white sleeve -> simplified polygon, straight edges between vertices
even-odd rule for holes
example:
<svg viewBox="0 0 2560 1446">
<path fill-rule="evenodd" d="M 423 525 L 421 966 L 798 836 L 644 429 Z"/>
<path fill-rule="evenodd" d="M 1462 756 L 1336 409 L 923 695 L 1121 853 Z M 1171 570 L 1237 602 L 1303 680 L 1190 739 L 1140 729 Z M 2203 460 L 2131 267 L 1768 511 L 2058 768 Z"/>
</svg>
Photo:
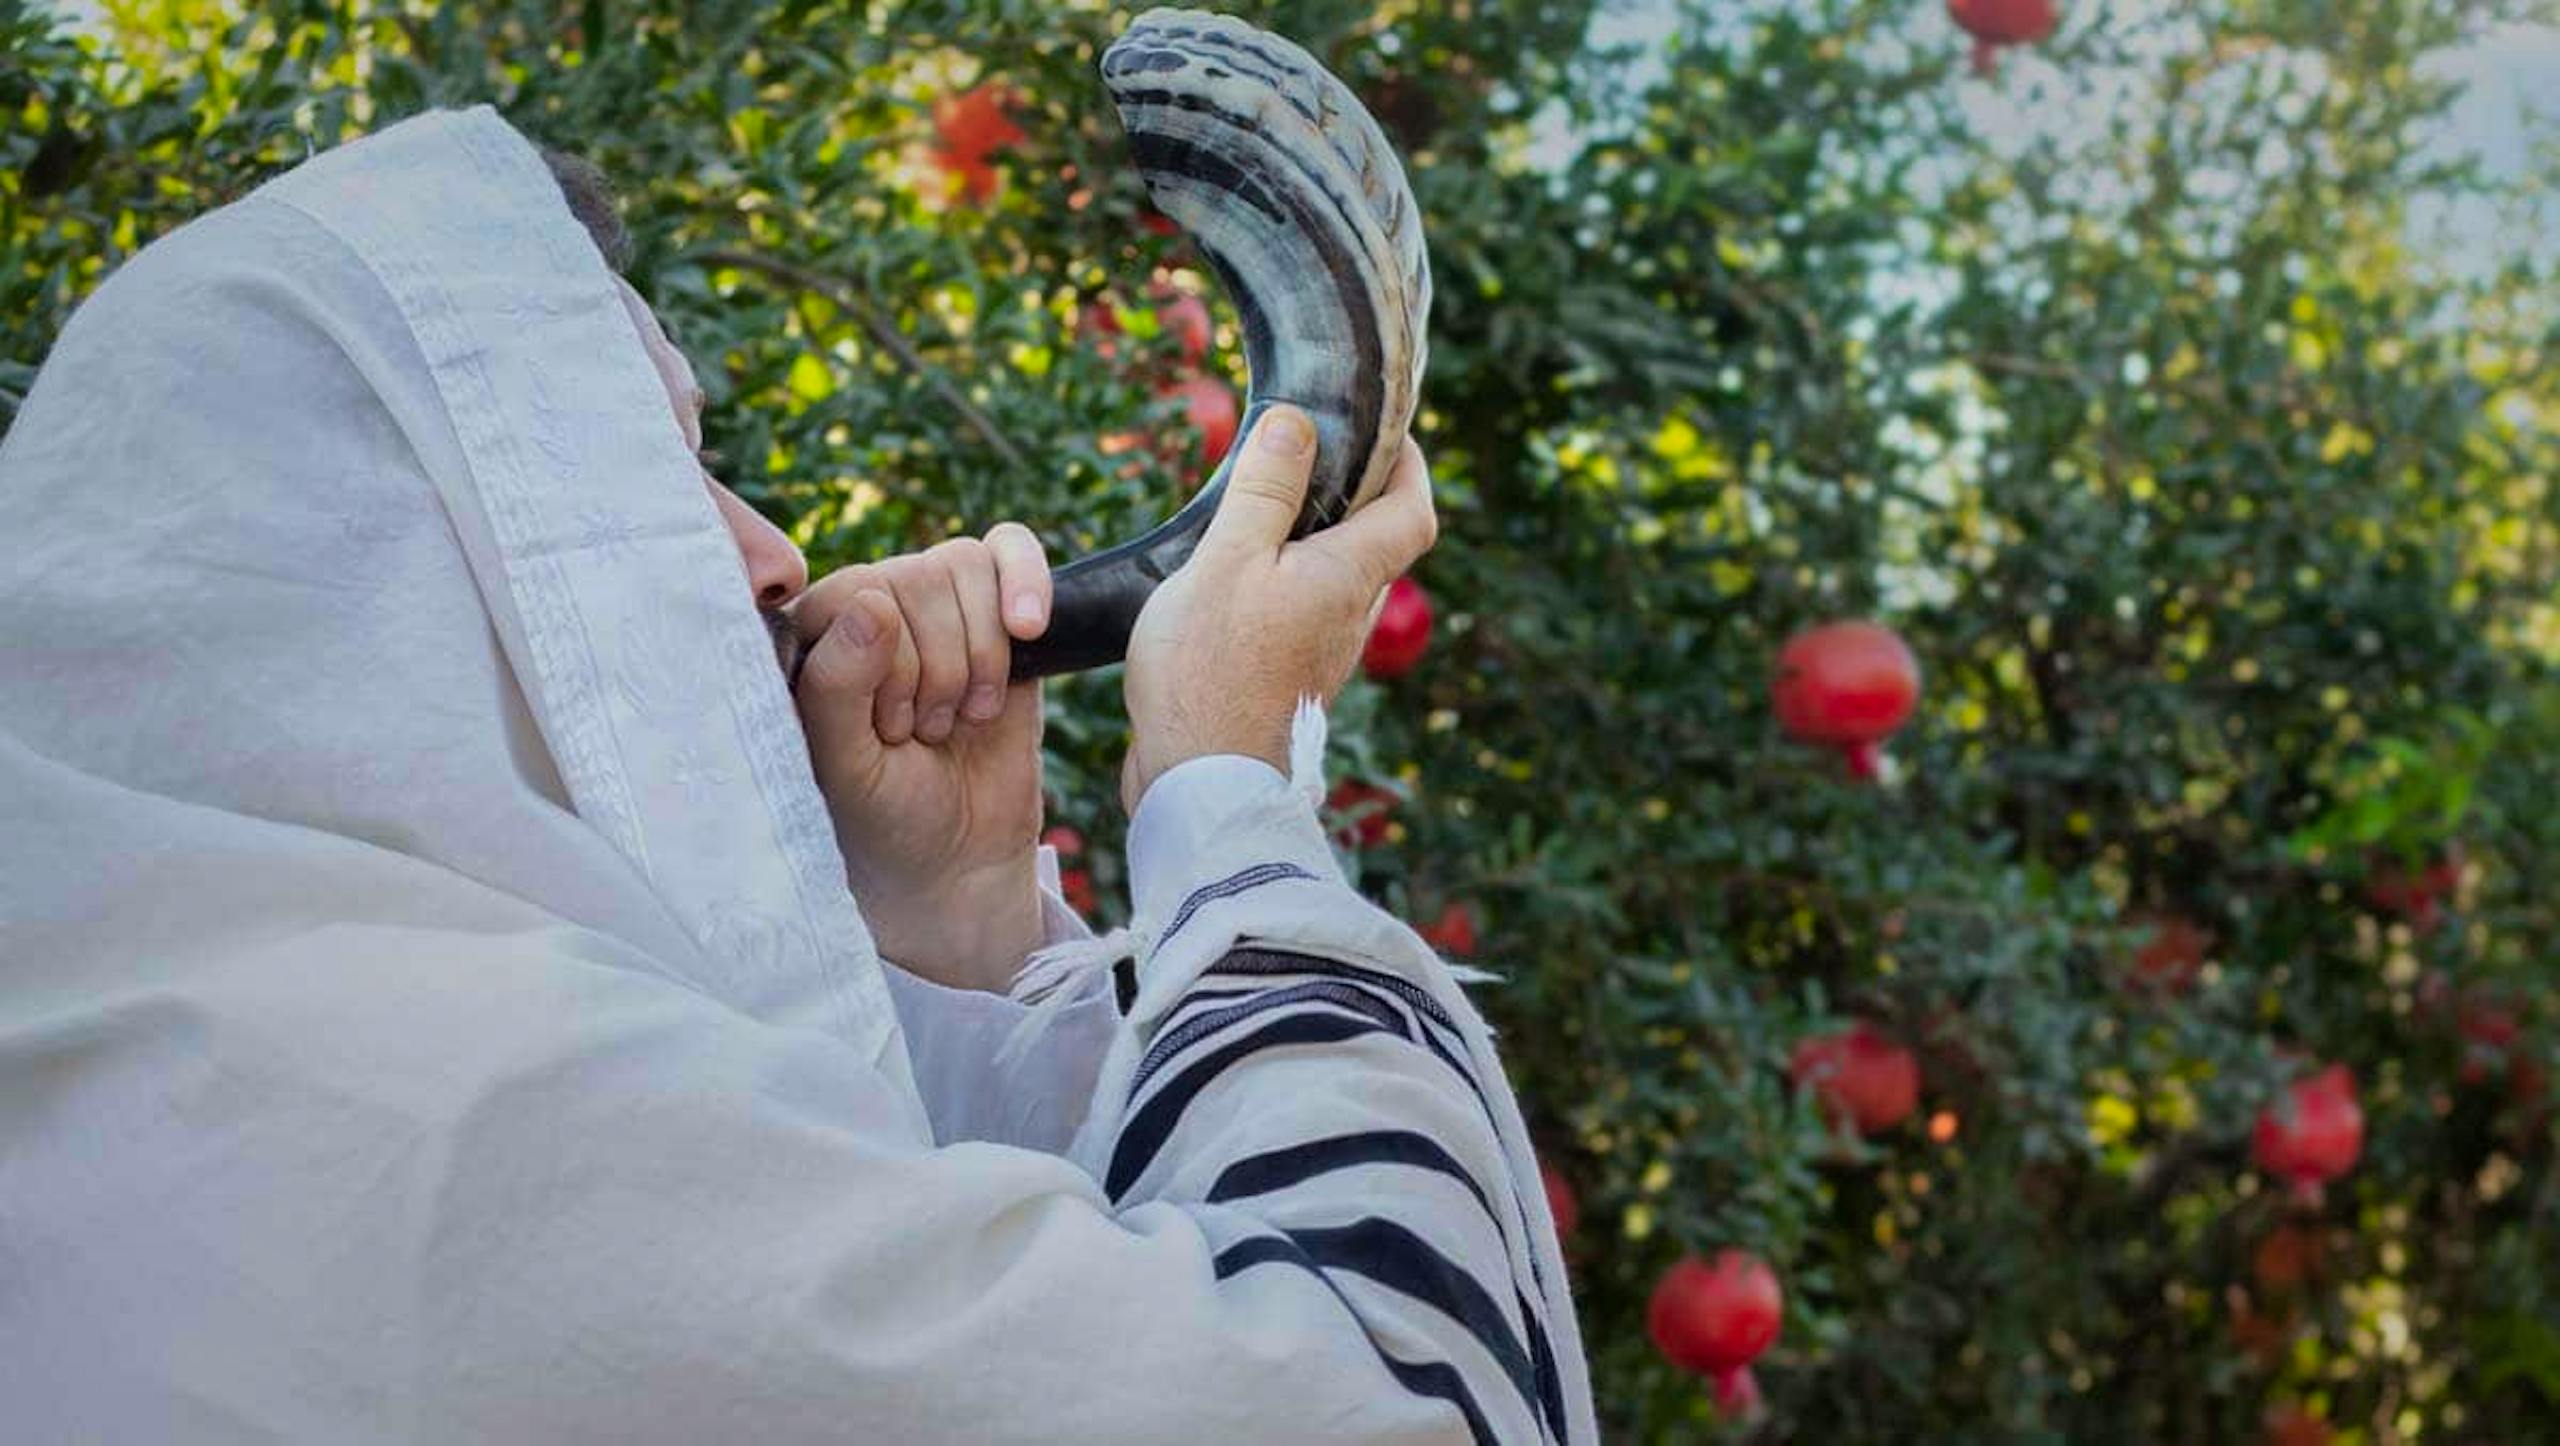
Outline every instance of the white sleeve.
<svg viewBox="0 0 2560 1446">
<path fill-rule="evenodd" d="M 1105 977 L 1091 976 L 1077 982 L 1078 995 L 1037 1011 L 1036 1035 L 1008 1051 L 1014 1030 L 1036 1014 L 1030 1006 L 994 992 L 949 988 L 890 963 L 885 974 L 907 1044 L 914 1075 L 938 1143 L 993 1142 L 1056 1153 L 1063 1151 L 1087 1115 L 1094 1080 L 1117 1023 Z M 1090 930 L 1059 894 L 1057 855 L 1043 844 L 1037 865 L 1042 901 L 1044 947 L 1090 936 Z"/>
</svg>

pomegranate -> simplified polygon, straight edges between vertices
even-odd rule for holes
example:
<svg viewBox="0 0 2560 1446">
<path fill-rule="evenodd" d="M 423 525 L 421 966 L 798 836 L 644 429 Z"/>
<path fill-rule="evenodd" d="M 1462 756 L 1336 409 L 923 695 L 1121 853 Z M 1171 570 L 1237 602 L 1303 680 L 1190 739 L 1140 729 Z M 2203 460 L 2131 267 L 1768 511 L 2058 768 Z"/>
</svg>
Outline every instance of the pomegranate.
<svg viewBox="0 0 2560 1446">
<path fill-rule="evenodd" d="M 937 98 L 932 105 L 932 119 L 942 154 L 958 165 L 982 162 L 991 151 L 1023 142 L 1028 137 L 1006 114 L 1012 98 L 1007 88 L 999 84 L 984 84 L 959 94 Z"/>
<path fill-rule="evenodd" d="M 1345 780 L 1334 787 L 1327 799 L 1327 806 L 1337 817 L 1334 837 L 1344 848 L 1372 848 L 1387 842 L 1392 810 L 1399 801 L 1394 793 L 1377 785 L 1357 780 Z"/>
<path fill-rule="evenodd" d="M 2175 916 L 2165 916 L 2152 920 L 2150 936 L 2134 956 L 2132 970 L 2136 983 L 2162 993 L 2183 994 L 2193 987 L 2214 941 L 2212 935 L 2188 920 Z"/>
<path fill-rule="evenodd" d="M 1463 959 L 1474 955 L 1479 944 L 1473 912 L 1463 903 L 1453 902 L 1446 905 L 1436 920 L 1418 931 L 1423 939 L 1441 954 Z"/>
<path fill-rule="evenodd" d="M 2442 922 L 2442 907 L 2458 890 L 2465 858 L 2458 842 L 2415 873 L 2396 858 L 2382 857 L 2369 871 L 2364 891 L 2366 900 L 2375 910 L 2400 917 L 2420 934 L 2429 933 Z"/>
<path fill-rule="evenodd" d="M 1427 593 L 1409 576 L 1400 576 L 1391 585 L 1362 653 L 1362 666 L 1369 677 L 1383 681 L 1398 678 L 1410 671 L 1427 651 L 1434 625 L 1433 609 Z"/>
<path fill-rule="evenodd" d="M 1208 308 L 1198 296 L 1167 286 L 1159 286 L 1157 294 L 1167 298 L 1156 308 L 1159 328 L 1177 341 L 1185 363 L 1197 364 L 1206 354 L 1212 341 L 1212 323 Z"/>
<path fill-rule="evenodd" d="M 2253 1156 L 2258 1166 L 2289 1183 L 2300 1200 L 2317 1202 L 2322 1184 L 2351 1170 L 2360 1153 L 2365 1128 L 2353 1078 L 2345 1065 L 2332 1065 L 2318 1074 L 2290 1085 L 2283 1098 L 2260 1113 L 2253 1133 Z"/>
<path fill-rule="evenodd" d="M 1149 294 L 1159 302 L 1154 312 L 1160 333 L 1175 340 L 1184 363 L 1197 364 L 1206 356 L 1213 338 L 1213 323 L 1205 302 L 1161 279 L 1151 285 Z M 1099 300 L 1088 304 L 1079 316 L 1079 333 L 1096 338 L 1091 344 L 1096 354 L 1107 360 L 1116 359 L 1119 347 L 1117 338 L 1125 333 L 1116 308 L 1108 301 Z"/>
<path fill-rule="evenodd" d="M 1060 897 L 1079 914 L 1089 915 L 1093 913 L 1097 902 L 1089 871 L 1080 868 L 1062 870 L 1060 877 Z"/>
<path fill-rule="evenodd" d="M 1648 1303 L 1647 1331 L 1657 1351 L 1679 1369 L 1711 1377 L 1719 1411 L 1749 1411 L 1759 1399 L 1749 1368 L 1780 1336 L 1784 1302 L 1777 1277 L 1767 1264 L 1745 1250 L 1724 1249 L 1708 1262 L 1691 1255 L 1674 1265 L 1659 1281 Z"/>
<path fill-rule="evenodd" d="M 1081 853 L 1085 845 L 1083 837 L 1079 831 L 1068 825 L 1058 825 L 1050 828 L 1042 835 L 1041 842 L 1052 849 L 1062 858 L 1073 858 Z"/>
<path fill-rule="evenodd" d="M 2053 0 L 1948 0 L 1948 12 L 1955 23 L 1974 38 L 1971 62 L 1977 74 L 1988 76 L 1997 72 L 1997 50 L 2007 46 L 2038 43 L 2051 36 L 2057 21 Z"/>
<path fill-rule="evenodd" d="M 1002 190 L 1002 176 L 993 165 L 981 159 L 958 158 L 937 150 L 933 154 L 934 163 L 943 171 L 947 199 L 964 199 L 973 206 L 984 206 L 995 198 Z"/>
<path fill-rule="evenodd" d="M 1847 1030 L 1800 1040 L 1790 1058 L 1790 1075 L 1798 1088 L 1812 1088 L 1825 1117 L 1836 1127 L 1845 1123 L 1867 1136 L 1895 1127 L 1915 1112 L 1919 1101 L 1920 1073 L 1917 1060 L 1911 1051 L 1863 1020 Z"/>
<path fill-rule="evenodd" d="M 1577 1197 L 1567 1177 L 1551 1164 L 1540 1161 L 1541 1181 L 1559 1239 L 1571 1238 L 1578 1226 L 1579 1210 Z"/>
<path fill-rule="evenodd" d="M 1797 633 L 1781 650 L 1772 689 L 1773 705 L 1782 728 L 1797 740 L 1842 748 L 1856 777 L 1874 777 L 1881 763 L 1881 742 L 1905 724 L 1914 711 L 1920 688 L 1919 667 L 1910 650 L 1893 631 L 1873 622 L 1830 623 Z"/>
<path fill-rule="evenodd" d="M 1217 466 L 1234 443 L 1240 419 L 1235 393 L 1224 381 L 1209 377 L 1194 377 L 1160 389 L 1158 397 L 1180 397 L 1188 423 L 1202 435 L 1203 477 Z"/>
</svg>

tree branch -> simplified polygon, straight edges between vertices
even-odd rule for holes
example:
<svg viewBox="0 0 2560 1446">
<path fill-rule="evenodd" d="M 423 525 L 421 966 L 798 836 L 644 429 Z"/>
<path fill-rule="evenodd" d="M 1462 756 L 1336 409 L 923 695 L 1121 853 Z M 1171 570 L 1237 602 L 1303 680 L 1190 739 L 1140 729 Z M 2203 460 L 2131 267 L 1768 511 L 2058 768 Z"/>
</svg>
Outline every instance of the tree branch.
<svg viewBox="0 0 2560 1446">
<path fill-rule="evenodd" d="M 904 368 L 934 391 L 1012 468 L 1027 468 L 1027 458 L 984 411 L 971 402 L 946 373 L 930 364 L 854 285 L 781 259 L 739 250 L 718 249 L 689 253 L 688 259 L 705 264 L 747 270 L 824 297 L 850 316 Z"/>
</svg>

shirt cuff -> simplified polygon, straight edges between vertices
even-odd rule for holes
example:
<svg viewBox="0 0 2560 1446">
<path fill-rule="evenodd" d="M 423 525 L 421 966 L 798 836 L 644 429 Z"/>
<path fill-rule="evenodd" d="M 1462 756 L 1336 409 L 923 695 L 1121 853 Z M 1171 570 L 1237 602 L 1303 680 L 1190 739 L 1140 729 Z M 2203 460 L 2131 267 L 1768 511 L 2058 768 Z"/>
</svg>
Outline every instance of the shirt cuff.
<svg viewBox="0 0 2560 1446">
<path fill-rule="evenodd" d="M 1245 857 L 1257 863 L 1294 865 L 1318 879 L 1342 883 L 1342 877 L 1313 808 L 1270 763 L 1246 755 L 1222 754 L 1190 759 L 1159 776 L 1147 789 L 1132 820 L 1127 843 L 1135 917 L 1161 925 L 1219 861 Z"/>
</svg>

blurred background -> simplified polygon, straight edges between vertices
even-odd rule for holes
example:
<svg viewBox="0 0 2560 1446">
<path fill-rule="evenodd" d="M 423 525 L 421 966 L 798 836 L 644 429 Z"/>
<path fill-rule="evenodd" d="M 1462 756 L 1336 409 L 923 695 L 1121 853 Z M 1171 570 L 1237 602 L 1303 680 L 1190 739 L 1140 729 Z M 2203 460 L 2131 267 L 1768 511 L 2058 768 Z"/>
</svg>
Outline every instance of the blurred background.
<svg viewBox="0 0 2560 1446">
<path fill-rule="evenodd" d="M 2560 1022 L 2560 85 L 2556 0 L 1658 0 L 1305 1 L 1229 8 L 1300 40 L 1362 94 L 1407 158 L 1439 286 L 1423 415 L 1447 533 L 1391 607 L 1337 719 L 1335 823 L 1356 878 L 1453 955 L 1476 961 L 1562 1217 L 1611 1440 L 2517 1442 L 2560 1439 L 2560 1174 L 2550 1081 Z M 1244 372 L 1231 310 L 1135 181 L 1094 62 L 1130 11 L 1047 0 L 0 4 L 0 427 L 79 298 L 140 245 L 320 148 L 428 106 L 483 102 L 616 178 L 641 247 L 633 275 L 698 362 L 727 478 L 830 566 L 1024 518 L 1062 555 L 1128 536 L 1169 509 L 1231 439 Z M 1051 806 L 1079 900 L 1101 923 L 1123 916 L 1116 674 L 1052 687 Z"/>
</svg>

